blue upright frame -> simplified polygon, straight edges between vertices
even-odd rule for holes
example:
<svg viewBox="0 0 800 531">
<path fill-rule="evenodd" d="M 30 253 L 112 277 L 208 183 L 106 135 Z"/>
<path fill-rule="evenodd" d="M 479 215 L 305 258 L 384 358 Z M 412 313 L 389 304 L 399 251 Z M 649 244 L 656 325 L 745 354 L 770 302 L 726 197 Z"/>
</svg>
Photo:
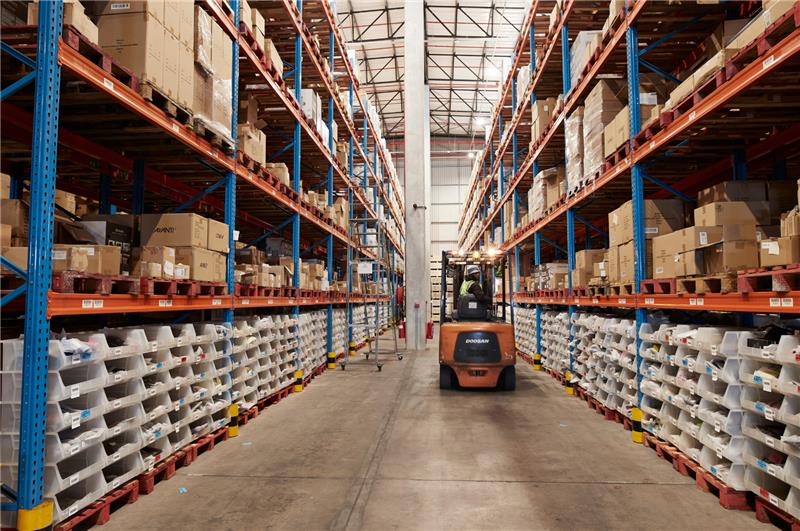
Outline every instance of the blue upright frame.
<svg viewBox="0 0 800 531">
<path fill-rule="evenodd" d="M 225 190 L 224 221 L 228 226 L 229 248 L 226 260 L 226 281 L 229 295 L 234 293 L 235 241 L 236 187 L 237 136 L 238 116 L 239 52 L 238 39 L 232 39 L 232 65 L 231 98 L 232 105 L 231 120 L 231 138 L 233 142 L 233 157 L 234 169 L 225 173 Z M 234 14 L 234 27 L 239 28 L 240 17 L 239 0 L 231 0 L 230 4 Z M 232 323 L 234 316 L 234 308 L 228 308 L 224 310 L 223 320 L 228 323 Z"/>
<path fill-rule="evenodd" d="M 58 0 L 39 3 L 35 93 L 34 106 L 30 200 L 37 208 L 30 208 L 29 220 L 28 263 L 24 335 L 18 466 L 16 501 L 18 511 L 29 511 L 43 504 L 44 480 L 48 358 L 47 354 L 50 326 L 48 315 L 48 296 L 52 275 L 51 249 L 53 245 L 56 171 L 61 71 L 58 61 L 58 53 L 63 17 L 63 1 Z"/>
</svg>

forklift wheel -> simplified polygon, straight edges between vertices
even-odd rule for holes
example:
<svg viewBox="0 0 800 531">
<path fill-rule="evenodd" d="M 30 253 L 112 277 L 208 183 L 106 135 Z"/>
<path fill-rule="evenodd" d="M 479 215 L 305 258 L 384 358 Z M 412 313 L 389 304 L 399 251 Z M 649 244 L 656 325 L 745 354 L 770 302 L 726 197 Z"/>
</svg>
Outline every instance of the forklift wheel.
<svg viewBox="0 0 800 531">
<path fill-rule="evenodd" d="M 402 360 L 403 359 L 403 355 L 398 355 L 397 358 L 398 360 Z"/>
<path fill-rule="evenodd" d="M 500 386 L 502 390 L 507 391 L 514 391 L 516 387 L 516 383 L 515 366 L 509 366 L 504 369 L 501 374 L 500 379 Z"/>
<path fill-rule="evenodd" d="M 346 366 L 343 362 L 342 364 L 340 364 L 341 369 L 344 371 Z"/>
<path fill-rule="evenodd" d="M 382 365 L 378 364 L 377 366 L 378 372 L 381 372 L 382 368 Z"/>
<path fill-rule="evenodd" d="M 440 374 L 439 385 L 440 389 L 451 389 L 455 388 L 457 384 L 456 379 L 454 372 L 451 367 L 444 365 L 440 365 Z"/>
<path fill-rule="evenodd" d="M 369 354 L 367 354 L 369 353 L 365 354 L 365 359 L 369 360 L 367 359 L 369 359 Z"/>
</svg>

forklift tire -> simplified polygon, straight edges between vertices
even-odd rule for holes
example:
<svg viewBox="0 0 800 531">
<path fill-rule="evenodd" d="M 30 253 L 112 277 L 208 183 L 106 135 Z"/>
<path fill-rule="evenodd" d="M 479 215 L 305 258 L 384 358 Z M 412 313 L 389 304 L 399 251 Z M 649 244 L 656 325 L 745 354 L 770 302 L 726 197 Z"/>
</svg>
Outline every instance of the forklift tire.
<svg viewBox="0 0 800 531">
<path fill-rule="evenodd" d="M 516 383 L 515 366 L 510 366 L 505 368 L 502 372 L 500 376 L 500 388 L 505 391 L 514 391 L 516 387 Z"/>
<path fill-rule="evenodd" d="M 440 369 L 439 388 L 443 390 L 447 390 L 452 389 L 456 387 L 455 376 L 453 369 L 445 365 L 440 365 Z"/>
</svg>

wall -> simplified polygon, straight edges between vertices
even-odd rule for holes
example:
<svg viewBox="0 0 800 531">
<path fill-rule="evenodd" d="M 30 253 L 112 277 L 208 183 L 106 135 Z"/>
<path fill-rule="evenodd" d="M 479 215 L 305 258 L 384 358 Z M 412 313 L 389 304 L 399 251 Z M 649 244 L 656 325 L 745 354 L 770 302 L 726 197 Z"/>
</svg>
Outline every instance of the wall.
<svg viewBox="0 0 800 531">
<path fill-rule="evenodd" d="M 442 250 L 456 249 L 458 244 L 458 222 L 462 206 L 465 202 L 468 189 L 472 159 L 459 155 L 440 156 L 434 155 L 431 161 L 432 170 L 431 187 L 431 256 L 435 260 L 440 258 Z"/>
</svg>

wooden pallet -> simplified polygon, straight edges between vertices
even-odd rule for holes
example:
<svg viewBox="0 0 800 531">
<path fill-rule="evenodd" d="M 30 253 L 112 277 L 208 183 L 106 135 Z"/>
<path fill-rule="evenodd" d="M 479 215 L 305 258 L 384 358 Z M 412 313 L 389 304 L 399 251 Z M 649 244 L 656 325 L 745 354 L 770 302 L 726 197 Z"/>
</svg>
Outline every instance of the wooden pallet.
<svg viewBox="0 0 800 531">
<path fill-rule="evenodd" d="M 129 276 L 115 275 L 104 275 L 74 271 L 62 271 L 53 274 L 51 290 L 61 293 L 77 293 L 106 295 L 111 294 L 123 294 L 138 295 L 140 287 L 138 279 Z"/>
<path fill-rule="evenodd" d="M 137 501 L 139 497 L 139 483 L 138 479 L 133 479 L 120 487 L 111 491 L 73 516 L 59 523 L 53 527 L 53 531 L 68 531 L 78 528 L 84 529 L 96 525 L 102 525 L 106 523 L 110 520 L 111 511 L 123 505 L 133 503 Z"/>
<path fill-rule="evenodd" d="M 697 294 L 723 294 L 732 293 L 737 291 L 737 278 L 735 274 L 721 274 L 717 275 L 693 277 L 676 278 L 676 293 Z"/>
<path fill-rule="evenodd" d="M 229 133 L 219 130 L 217 126 L 205 118 L 200 116 L 193 116 L 191 119 L 191 126 L 197 135 L 205 139 L 214 146 L 227 154 L 233 153 L 234 144 L 233 140 L 228 136 Z"/>
<path fill-rule="evenodd" d="M 737 280 L 737 288 L 740 293 L 765 292 L 772 292 L 783 293 L 800 289 L 800 264 L 791 264 L 793 265 L 782 266 L 769 269 L 764 268 L 752 269 L 739 272 Z"/>
<path fill-rule="evenodd" d="M 75 28 L 69 25 L 64 25 L 61 38 L 65 44 L 71 47 L 111 76 L 136 92 L 140 92 L 140 81 L 131 70 L 118 63 L 105 51 L 97 45 L 91 42 Z M 8 28 L 4 28 L 4 43 L 9 30 Z"/>
<path fill-rule="evenodd" d="M 190 125 L 192 121 L 192 114 L 191 110 L 185 108 L 176 101 L 162 89 L 147 81 L 140 81 L 140 93 L 145 100 L 151 102 L 168 115 L 183 125 Z"/>
<path fill-rule="evenodd" d="M 634 283 L 618 283 L 609 285 L 608 294 L 610 296 L 623 296 L 634 295 Z"/>
<path fill-rule="evenodd" d="M 172 296 L 179 295 L 186 296 L 209 295 L 224 295 L 227 290 L 225 283 L 212 283 L 187 280 L 150 278 L 144 277 L 136 280 L 140 282 L 140 293 L 144 295 L 161 295 Z"/>
<path fill-rule="evenodd" d="M 640 283 L 640 292 L 645 295 L 654 294 L 676 294 L 676 278 L 671 278 L 669 279 L 656 279 L 642 280 Z"/>
<path fill-rule="evenodd" d="M 789 514 L 775 506 L 759 496 L 755 496 L 754 508 L 757 520 L 764 523 L 770 523 L 781 529 L 796 531 L 800 531 L 800 522 Z"/>
</svg>

